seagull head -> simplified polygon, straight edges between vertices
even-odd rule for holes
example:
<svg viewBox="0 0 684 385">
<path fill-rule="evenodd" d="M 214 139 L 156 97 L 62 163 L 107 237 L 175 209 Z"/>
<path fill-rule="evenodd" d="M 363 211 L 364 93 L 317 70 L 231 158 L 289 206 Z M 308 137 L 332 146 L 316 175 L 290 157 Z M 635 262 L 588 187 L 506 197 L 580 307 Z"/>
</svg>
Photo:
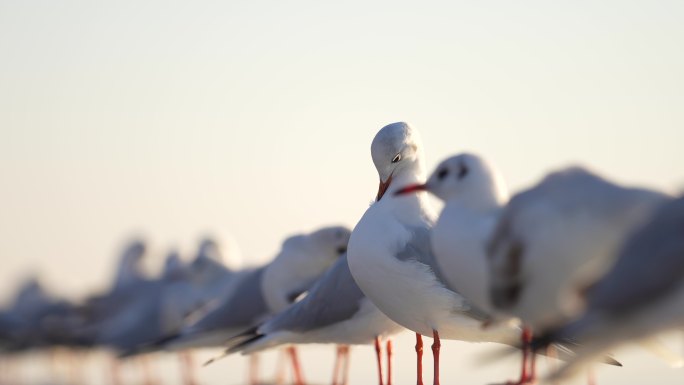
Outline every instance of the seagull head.
<svg viewBox="0 0 684 385">
<path fill-rule="evenodd" d="M 346 253 L 351 231 L 349 228 L 342 226 L 333 226 L 320 229 L 310 234 L 311 241 L 321 250 L 323 255 L 336 258 Z"/>
<path fill-rule="evenodd" d="M 120 288 L 125 286 L 128 284 L 144 277 L 143 268 L 143 261 L 146 251 L 146 245 L 142 240 L 136 239 L 128 243 L 122 252 L 115 279 L 114 288 Z"/>
<path fill-rule="evenodd" d="M 262 281 L 262 292 L 270 310 L 274 313 L 282 311 L 303 293 L 307 291 L 345 252 L 351 232 L 348 228 L 341 226 L 330 226 L 321 228 L 310 233 L 294 235 L 285 240 L 279 253 L 276 257 L 265 269 Z"/>
<path fill-rule="evenodd" d="M 214 239 L 210 237 L 205 237 L 200 243 L 198 251 L 197 258 L 198 259 L 204 258 L 212 260 L 219 263 L 223 263 L 223 257 L 219 243 Z"/>
<path fill-rule="evenodd" d="M 162 275 L 164 279 L 171 280 L 178 280 L 183 279 L 186 273 L 186 269 L 181 260 L 179 254 L 177 250 L 174 249 L 170 251 L 165 260 L 164 269 Z"/>
<path fill-rule="evenodd" d="M 486 209 L 499 206 L 504 203 L 507 198 L 507 189 L 504 181 L 497 169 L 482 157 L 469 153 L 462 153 L 442 161 L 424 184 L 412 184 L 404 187 L 397 191 L 396 195 L 401 195 L 424 190 L 428 191 L 447 203 L 458 202 L 465 204 L 469 207 Z"/>
<path fill-rule="evenodd" d="M 200 283 L 213 282 L 214 279 L 220 279 L 228 270 L 224 265 L 222 251 L 219 243 L 211 237 L 206 237 L 200 242 L 195 259 L 187 266 L 193 282 Z"/>
<path fill-rule="evenodd" d="M 135 264 L 139 262 L 143 257 L 146 251 L 146 247 L 145 243 L 141 240 L 136 239 L 131 241 L 124 249 L 122 256 L 122 264 Z"/>
<path fill-rule="evenodd" d="M 382 128 L 376 135 L 372 142 L 371 149 L 372 158 L 379 175 L 380 181 L 378 192 L 376 197 L 376 201 L 380 200 L 391 186 L 393 181 L 419 178 L 423 175 L 422 162 L 423 157 L 421 140 L 417 131 L 404 122 L 396 122 L 388 125 Z"/>
</svg>

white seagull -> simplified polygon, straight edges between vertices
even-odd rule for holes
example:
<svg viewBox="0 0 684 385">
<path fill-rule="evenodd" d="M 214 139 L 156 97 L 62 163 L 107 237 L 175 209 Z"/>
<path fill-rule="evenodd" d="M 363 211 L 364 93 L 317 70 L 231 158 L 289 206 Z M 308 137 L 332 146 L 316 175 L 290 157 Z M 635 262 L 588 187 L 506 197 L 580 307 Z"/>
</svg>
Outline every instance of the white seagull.
<svg viewBox="0 0 684 385">
<path fill-rule="evenodd" d="M 195 347 L 216 347 L 223 346 L 236 335 L 264 320 L 272 314 L 269 301 L 277 308 L 282 301 L 293 302 L 303 293 L 345 252 L 350 232 L 347 228 L 340 226 L 330 226 L 308 234 L 299 235 L 288 238 L 283 244 L 280 252 L 270 264 L 256 269 L 250 269 L 240 272 L 233 290 L 216 306 L 194 322 L 186 326 L 180 332 L 156 342 L 172 350 Z M 304 382 L 296 352 L 292 347 L 288 352 L 293 364 L 298 383 Z M 274 263 L 276 268 L 268 269 Z M 252 382 L 257 381 L 253 374 Z"/>
<path fill-rule="evenodd" d="M 487 241 L 509 196 L 505 182 L 497 168 L 478 155 L 467 153 L 463 153 L 449 158 L 441 162 L 425 183 L 409 185 L 397 191 L 397 195 L 407 194 L 419 191 L 428 191 L 444 201 L 444 207 L 431 233 L 431 243 L 435 258 L 446 282 L 479 308 L 496 318 L 489 296 L 489 269 L 485 249 Z M 523 346 L 522 369 L 519 384 L 533 382 L 535 378 L 534 356 L 530 357 L 530 352 L 528 346 L 531 335 L 529 329 L 523 329 Z M 497 322 L 512 322 L 511 319 L 497 319 Z"/>
<path fill-rule="evenodd" d="M 267 295 L 272 303 L 277 304 L 282 300 L 292 302 L 312 285 L 346 249 L 349 236 L 349 229 L 339 226 L 332 226 L 307 234 L 298 235 L 287 238 L 273 261 L 266 265 L 255 269 L 245 269 L 237 274 L 235 288 L 223 298 L 221 302 L 193 323 L 188 325 L 176 335 L 167 337 L 166 347 L 172 349 L 192 347 L 217 347 L 222 346 L 233 337 L 267 318 L 271 313 L 268 303 Z M 274 282 L 265 282 L 268 273 L 269 280 Z M 278 267 L 274 269 L 269 268 L 273 265 Z"/>
<path fill-rule="evenodd" d="M 381 349 L 380 340 L 400 331 L 402 327 L 389 319 L 365 296 L 351 276 L 346 256 L 343 256 L 320 278 L 303 299 L 290 306 L 284 311 L 240 336 L 247 339 L 239 344 L 228 349 L 227 353 L 241 352 L 245 355 L 284 344 L 329 343 L 345 345 L 338 347 L 333 383 L 347 384 L 348 350 L 346 345 L 375 343 L 379 377 L 379 384 L 383 384 Z M 391 385 L 391 343 L 388 339 L 387 346 L 388 379 L 387 384 Z M 343 366 L 343 380 L 337 382 L 338 370 Z"/>
<path fill-rule="evenodd" d="M 424 182 L 423 157 L 419 134 L 406 123 L 400 122 L 383 127 L 374 138 L 371 148 L 372 158 L 381 180 L 376 200 L 365 213 L 352 233 L 348 251 L 349 267 L 354 278 L 363 292 L 392 320 L 416 333 L 417 345 L 418 384 L 422 385 L 422 335 L 433 336 L 434 342 L 432 347 L 435 367 L 434 385 L 439 384 L 439 337 L 474 342 L 490 341 L 512 344 L 517 338 L 519 331 L 507 325 L 498 325 L 484 331 L 480 324 L 489 318 L 486 313 L 476 308 L 462 296 L 447 286 L 431 252 L 429 234 L 434 222 L 434 216 L 425 193 L 395 196 L 395 192 L 403 187 Z"/>
<path fill-rule="evenodd" d="M 583 169 L 575 167 L 551 174 L 535 187 L 514 196 L 506 206 L 487 246 L 491 269 L 490 292 L 493 304 L 498 310 L 517 317 L 535 331 L 543 330 L 563 322 L 577 313 L 583 304 L 581 293 L 606 272 L 613 262 L 617 250 L 628 233 L 645 222 L 656 206 L 668 199 L 665 195 L 650 190 L 621 187 Z"/>
<path fill-rule="evenodd" d="M 587 308 L 579 318 L 540 337 L 533 342 L 534 348 L 541 348 L 561 338 L 573 338 L 582 343 L 582 348 L 577 351 L 577 359 L 570 362 L 555 374 L 555 378 L 563 377 L 574 372 L 584 362 L 599 353 L 630 340 L 642 340 L 662 331 L 681 328 L 684 324 L 684 196 L 663 205 L 656 212 L 647 225 L 638 229 L 623 245 L 613 268 L 600 280 L 586 291 Z"/>
</svg>

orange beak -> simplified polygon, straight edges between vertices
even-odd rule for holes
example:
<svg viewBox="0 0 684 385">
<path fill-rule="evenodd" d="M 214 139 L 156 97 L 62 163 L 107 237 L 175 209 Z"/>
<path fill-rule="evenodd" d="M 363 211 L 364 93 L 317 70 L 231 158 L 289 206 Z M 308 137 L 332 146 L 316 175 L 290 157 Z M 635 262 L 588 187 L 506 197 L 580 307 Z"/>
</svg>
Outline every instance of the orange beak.
<svg viewBox="0 0 684 385">
<path fill-rule="evenodd" d="M 386 192 L 390 185 L 392 180 L 392 175 L 390 175 L 387 179 L 387 180 L 383 182 L 382 180 L 380 181 L 376 199 L 376 202 L 380 200 Z"/>
<path fill-rule="evenodd" d="M 394 194 L 397 195 L 402 195 L 420 191 L 425 191 L 427 188 L 426 184 L 414 184 L 405 187 L 399 190 Z"/>
</svg>

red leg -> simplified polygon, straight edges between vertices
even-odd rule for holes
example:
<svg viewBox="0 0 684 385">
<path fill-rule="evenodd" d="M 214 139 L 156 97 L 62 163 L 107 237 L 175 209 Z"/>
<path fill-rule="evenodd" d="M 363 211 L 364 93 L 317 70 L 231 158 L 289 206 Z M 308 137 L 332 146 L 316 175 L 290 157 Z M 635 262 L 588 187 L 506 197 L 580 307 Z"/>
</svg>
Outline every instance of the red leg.
<svg viewBox="0 0 684 385">
<path fill-rule="evenodd" d="M 384 384 L 383 377 L 382 369 L 381 344 L 380 339 L 377 335 L 375 338 L 375 347 L 377 362 L 379 380 L 379 384 L 382 385 Z"/>
<path fill-rule="evenodd" d="M 536 354 L 530 350 L 531 351 L 528 351 L 530 363 L 530 371 L 526 383 L 531 384 L 536 382 Z"/>
<path fill-rule="evenodd" d="M 250 354 L 249 357 L 249 381 L 250 385 L 258 385 L 260 381 L 259 380 L 259 356 L 256 354 Z"/>
<path fill-rule="evenodd" d="M 287 348 L 290 356 L 295 378 L 295 385 L 305 385 L 305 382 L 301 368 L 298 358 L 296 349 L 293 345 Z"/>
<path fill-rule="evenodd" d="M 349 346 L 344 345 L 346 346 L 343 346 L 344 350 L 343 351 L 344 355 L 343 356 L 344 359 L 342 367 L 342 372 L 343 376 L 341 384 L 344 385 L 348 385 L 349 364 L 350 356 L 350 350 Z"/>
<path fill-rule="evenodd" d="M 196 385 L 195 377 L 194 372 L 194 362 L 192 354 L 190 351 L 185 351 L 178 354 L 181 362 L 182 374 L 184 381 L 184 385 Z"/>
<path fill-rule="evenodd" d="M 110 357 L 110 365 L 112 385 L 122 385 L 123 383 L 121 373 L 121 366 L 119 360 L 115 357 Z"/>
<path fill-rule="evenodd" d="M 336 356 L 333 371 L 333 376 L 332 385 L 338 385 L 337 380 L 339 376 L 340 365 L 340 361 L 342 356 L 342 352 L 343 346 L 339 344 L 336 348 Z"/>
<path fill-rule="evenodd" d="M 333 370 L 333 374 L 332 385 L 338 385 L 337 381 L 339 374 L 340 358 L 341 354 L 340 350 L 340 346 L 336 346 L 336 355 Z"/>
<path fill-rule="evenodd" d="M 422 361 L 423 347 L 422 336 L 418 333 L 416 333 L 416 342 L 415 349 L 417 357 L 417 385 L 423 385 L 422 370 Z"/>
<path fill-rule="evenodd" d="M 281 385 L 285 382 L 286 360 L 287 351 L 283 349 L 280 349 L 276 363 L 276 372 L 274 382 L 277 385 Z M 250 385 L 256 385 L 255 383 Z"/>
<path fill-rule="evenodd" d="M 532 351 L 530 346 L 532 339 L 532 334 L 531 329 L 527 328 L 523 328 L 522 336 L 523 348 L 523 354 L 529 362 L 529 370 L 524 378 L 520 379 L 524 383 L 530 383 L 536 381 L 536 355 Z"/>
<path fill-rule="evenodd" d="M 139 365 L 142 370 L 144 378 L 144 385 L 156 385 L 159 383 L 155 377 L 155 372 L 152 367 L 151 358 L 148 356 L 142 356 L 137 359 Z"/>
<path fill-rule="evenodd" d="M 439 358 L 441 345 L 439 335 L 437 331 L 433 329 L 433 343 L 432 348 L 433 354 L 434 368 L 433 381 L 433 385 L 440 385 L 439 374 L 440 370 L 439 369 Z"/>
<path fill-rule="evenodd" d="M 519 380 L 515 382 L 510 381 L 505 384 L 510 385 L 522 385 L 531 383 L 535 381 L 535 377 L 536 361 L 534 353 L 530 349 L 530 343 L 532 339 L 532 334 L 529 328 L 523 328 L 521 333 L 522 347 L 522 353 L 521 372 Z"/>
<path fill-rule="evenodd" d="M 596 385 L 596 382 L 595 373 L 592 367 L 588 369 L 587 377 L 587 381 L 588 385 Z"/>
<path fill-rule="evenodd" d="M 386 344 L 387 358 L 387 385 L 392 385 L 392 362 L 393 348 L 391 339 L 388 339 Z"/>
</svg>

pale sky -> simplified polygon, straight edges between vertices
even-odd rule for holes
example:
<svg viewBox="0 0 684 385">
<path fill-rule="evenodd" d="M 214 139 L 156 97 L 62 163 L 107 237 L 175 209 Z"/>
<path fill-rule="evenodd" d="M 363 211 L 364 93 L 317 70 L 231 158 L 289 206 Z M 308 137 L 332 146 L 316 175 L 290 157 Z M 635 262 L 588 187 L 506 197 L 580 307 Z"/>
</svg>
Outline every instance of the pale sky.
<svg viewBox="0 0 684 385">
<path fill-rule="evenodd" d="M 684 107 L 684 1 L 462 1 L 424 2 L 218 1 L 196 2 L 158 1 L 0 1 L 0 298 L 7 298 L 17 279 L 34 270 L 60 293 L 82 293 L 107 281 L 120 244 L 132 234 L 147 235 L 157 260 L 172 245 L 190 251 L 196 239 L 207 232 L 233 236 L 251 265 L 269 260 L 285 236 L 332 223 L 355 224 L 375 194 L 378 180 L 368 152 L 374 133 L 385 124 L 405 119 L 422 132 L 429 168 L 447 156 L 465 150 L 481 152 L 500 166 L 514 191 L 530 185 L 552 169 L 581 162 L 616 181 L 678 191 L 684 188 Z"/>
</svg>

